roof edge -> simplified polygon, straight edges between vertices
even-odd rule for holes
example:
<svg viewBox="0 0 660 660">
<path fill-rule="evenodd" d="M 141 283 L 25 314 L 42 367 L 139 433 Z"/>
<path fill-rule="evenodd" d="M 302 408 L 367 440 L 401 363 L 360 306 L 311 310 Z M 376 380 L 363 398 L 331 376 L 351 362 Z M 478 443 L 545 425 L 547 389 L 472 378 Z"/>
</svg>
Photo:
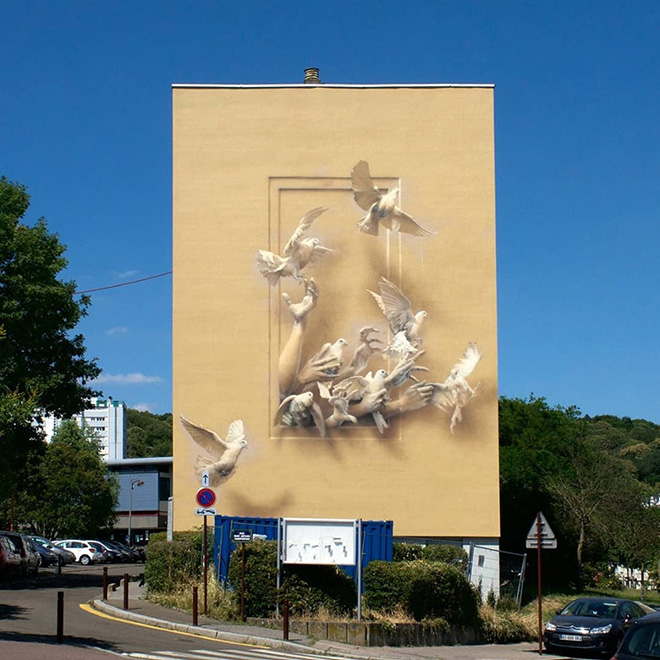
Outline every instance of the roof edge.
<svg viewBox="0 0 660 660">
<path fill-rule="evenodd" d="M 172 89 L 183 88 L 188 88 L 203 89 L 207 88 L 216 89 L 255 89 L 278 88 L 350 88 L 358 89 L 369 88 L 495 88 L 495 83 L 465 83 L 467 84 L 454 83 L 404 84 L 325 84 L 304 84 L 300 83 L 292 84 L 216 84 L 212 83 L 208 84 L 198 83 L 171 83 Z"/>
</svg>

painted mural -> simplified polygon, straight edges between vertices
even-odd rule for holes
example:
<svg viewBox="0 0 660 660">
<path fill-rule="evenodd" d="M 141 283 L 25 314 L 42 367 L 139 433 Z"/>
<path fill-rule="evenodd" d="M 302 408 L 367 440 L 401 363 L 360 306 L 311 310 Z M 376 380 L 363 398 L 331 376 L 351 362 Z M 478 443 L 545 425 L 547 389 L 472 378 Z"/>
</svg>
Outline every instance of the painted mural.
<svg viewBox="0 0 660 660">
<path fill-rule="evenodd" d="M 323 244 L 315 235 L 315 228 L 329 208 L 320 206 L 305 213 L 279 253 L 263 249 L 258 250 L 256 257 L 257 269 L 270 286 L 282 289 L 285 280 L 295 285 L 279 295 L 281 318 L 288 319 L 289 330 L 279 354 L 277 379 L 279 392 L 278 406 L 272 420 L 273 427 L 300 427 L 318 438 L 339 438 L 347 427 L 372 427 L 385 439 L 393 420 L 430 406 L 438 408 L 445 415 L 450 434 L 456 433 L 468 405 L 480 391 L 481 382 L 469 382 L 482 357 L 479 347 L 467 337 L 463 356 L 448 356 L 456 362 L 447 375 L 438 373 L 434 356 L 427 354 L 424 345 L 424 326 L 434 321 L 423 308 L 424 300 L 411 301 L 396 283 L 374 268 L 371 281 L 363 289 L 363 308 L 371 306 L 381 320 L 379 324 L 361 327 L 355 337 L 348 337 L 353 319 L 346 319 L 347 337 L 326 337 L 321 341 L 318 332 L 308 333 L 309 319 L 318 313 L 318 302 L 324 293 L 311 271 L 317 268 L 331 278 L 333 268 L 341 268 L 342 252 L 337 246 Z M 398 206 L 399 188 L 379 189 L 372 179 L 367 161 L 361 160 L 353 168 L 350 175 L 352 195 L 362 218 L 346 218 L 341 231 L 364 232 L 378 241 L 383 233 L 406 234 L 421 242 L 439 240 L 437 232 L 426 228 Z M 242 451 L 248 445 L 242 420 L 231 422 L 225 438 L 181 416 L 181 424 L 197 447 L 196 468 L 198 473 L 205 469 L 211 476 L 211 485 L 221 485 L 234 474 Z M 334 313 L 333 305 L 326 305 L 324 313 Z"/>
</svg>

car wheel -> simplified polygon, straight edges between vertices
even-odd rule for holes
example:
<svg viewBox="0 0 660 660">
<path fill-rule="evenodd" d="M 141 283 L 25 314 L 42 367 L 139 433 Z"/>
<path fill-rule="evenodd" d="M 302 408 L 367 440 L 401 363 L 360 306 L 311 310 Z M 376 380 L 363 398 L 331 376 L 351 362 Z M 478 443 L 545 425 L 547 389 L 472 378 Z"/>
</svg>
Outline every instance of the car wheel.
<svg viewBox="0 0 660 660">
<path fill-rule="evenodd" d="M 82 565 L 86 565 L 85 566 L 90 564 L 90 557 L 87 555 L 82 555 L 79 560 Z"/>
</svg>

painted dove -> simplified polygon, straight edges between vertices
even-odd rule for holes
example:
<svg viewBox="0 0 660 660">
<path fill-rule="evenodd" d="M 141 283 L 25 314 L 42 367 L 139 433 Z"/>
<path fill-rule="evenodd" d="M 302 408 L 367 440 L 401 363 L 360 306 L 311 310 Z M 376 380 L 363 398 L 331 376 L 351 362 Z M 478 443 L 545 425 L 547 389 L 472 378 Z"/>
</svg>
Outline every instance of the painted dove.
<svg viewBox="0 0 660 660">
<path fill-rule="evenodd" d="M 466 379 L 475 369 L 482 356 L 481 352 L 476 343 L 469 343 L 463 356 L 453 367 L 444 383 L 430 383 L 434 390 L 430 403 L 448 413 L 452 412 L 450 430 L 453 434 L 456 424 L 462 420 L 462 410 L 477 393 L 480 387 L 480 383 L 474 388 L 470 387 Z"/>
<path fill-rule="evenodd" d="M 282 402 L 279 407 L 275 417 L 275 424 L 283 423 L 288 426 L 309 426 L 312 420 L 313 420 L 322 438 L 325 437 L 326 431 L 324 419 L 319 405 L 315 402 L 313 393 L 308 391 L 301 394 L 288 396 Z"/>
<path fill-rule="evenodd" d="M 203 456 L 198 457 L 196 466 L 197 472 L 201 475 L 202 470 L 207 470 L 209 474 L 209 481 L 211 486 L 216 486 L 225 481 L 234 473 L 239 455 L 248 444 L 245 438 L 243 420 L 236 420 L 231 423 L 228 430 L 226 439 L 224 440 L 214 432 L 192 422 L 181 415 L 180 419 L 183 426 L 194 442 L 214 459 Z"/>
<path fill-rule="evenodd" d="M 405 337 L 411 345 L 415 347 L 422 343 L 420 334 L 422 325 L 428 316 L 427 312 L 423 310 L 413 314 L 410 300 L 403 294 L 399 288 L 386 278 L 382 277 L 379 283 L 380 295 L 368 290 L 376 302 L 389 323 L 391 331 L 396 339 L 398 333 L 404 332 Z"/>
<path fill-rule="evenodd" d="M 340 396 L 345 398 L 349 401 L 357 401 L 362 399 L 367 395 L 377 395 L 386 389 L 385 380 L 387 376 L 387 371 L 380 369 L 373 374 L 370 372 L 365 376 L 354 376 L 346 379 L 333 386 L 332 392 L 334 396 Z M 381 435 L 388 426 L 383 416 L 379 410 L 374 410 L 371 414 Z"/>
<path fill-rule="evenodd" d="M 372 235 L 378 235 L 380 225 L 395 232 L 400 232 L 420 236 L 428 236 L 436 233 L 423 228 L 409 215 L 403 212 L 396 204 L 396 199 L 400 189 L 395 188 L 386 193 L 381 193 L 374 184 L 370 175 L 368 163 L 360 160 L 353 169 L 351 174 L 352 188 L 355 201 L 367 214 L 357 223 L 360 230 Z"/>
<path fill-rule="evenodd" d="M 259 250 L 257 257 L 257 263 L 260 272 L 273 286 L 278 283 L 281 277 L 292 277 L 299 281 L 304 281 L 301 272 L 309 262 L 323 255 L 335 252 L 334 250 L 321 246 L 318 238 L 303 238 L 305 233 L 309 229 L 316 218 L 328 209 L 324 207 L 317 207 L 306 214 L 300 221 L 296 229 L 285 246 L 281 256 L 267 250 Z"/>
</svg>

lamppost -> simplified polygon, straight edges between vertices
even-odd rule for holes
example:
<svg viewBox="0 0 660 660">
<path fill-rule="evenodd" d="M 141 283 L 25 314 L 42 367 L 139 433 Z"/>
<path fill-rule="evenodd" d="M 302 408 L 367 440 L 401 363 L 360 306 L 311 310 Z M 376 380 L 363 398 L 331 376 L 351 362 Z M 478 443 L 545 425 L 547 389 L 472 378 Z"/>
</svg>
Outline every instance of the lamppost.
<svg viewBox="0 0 660 660">
<path fill-rule="evenodd" d="M 135 487 L 140 487 L 144 485 L 144 481 L 140 479 L 131 479 L 131 485 L 129 499 L 129 504 L 128 527 L 128 545 L 131 546 L 132 536 L 132 497 L 133 491 Z"/>
</svg>

